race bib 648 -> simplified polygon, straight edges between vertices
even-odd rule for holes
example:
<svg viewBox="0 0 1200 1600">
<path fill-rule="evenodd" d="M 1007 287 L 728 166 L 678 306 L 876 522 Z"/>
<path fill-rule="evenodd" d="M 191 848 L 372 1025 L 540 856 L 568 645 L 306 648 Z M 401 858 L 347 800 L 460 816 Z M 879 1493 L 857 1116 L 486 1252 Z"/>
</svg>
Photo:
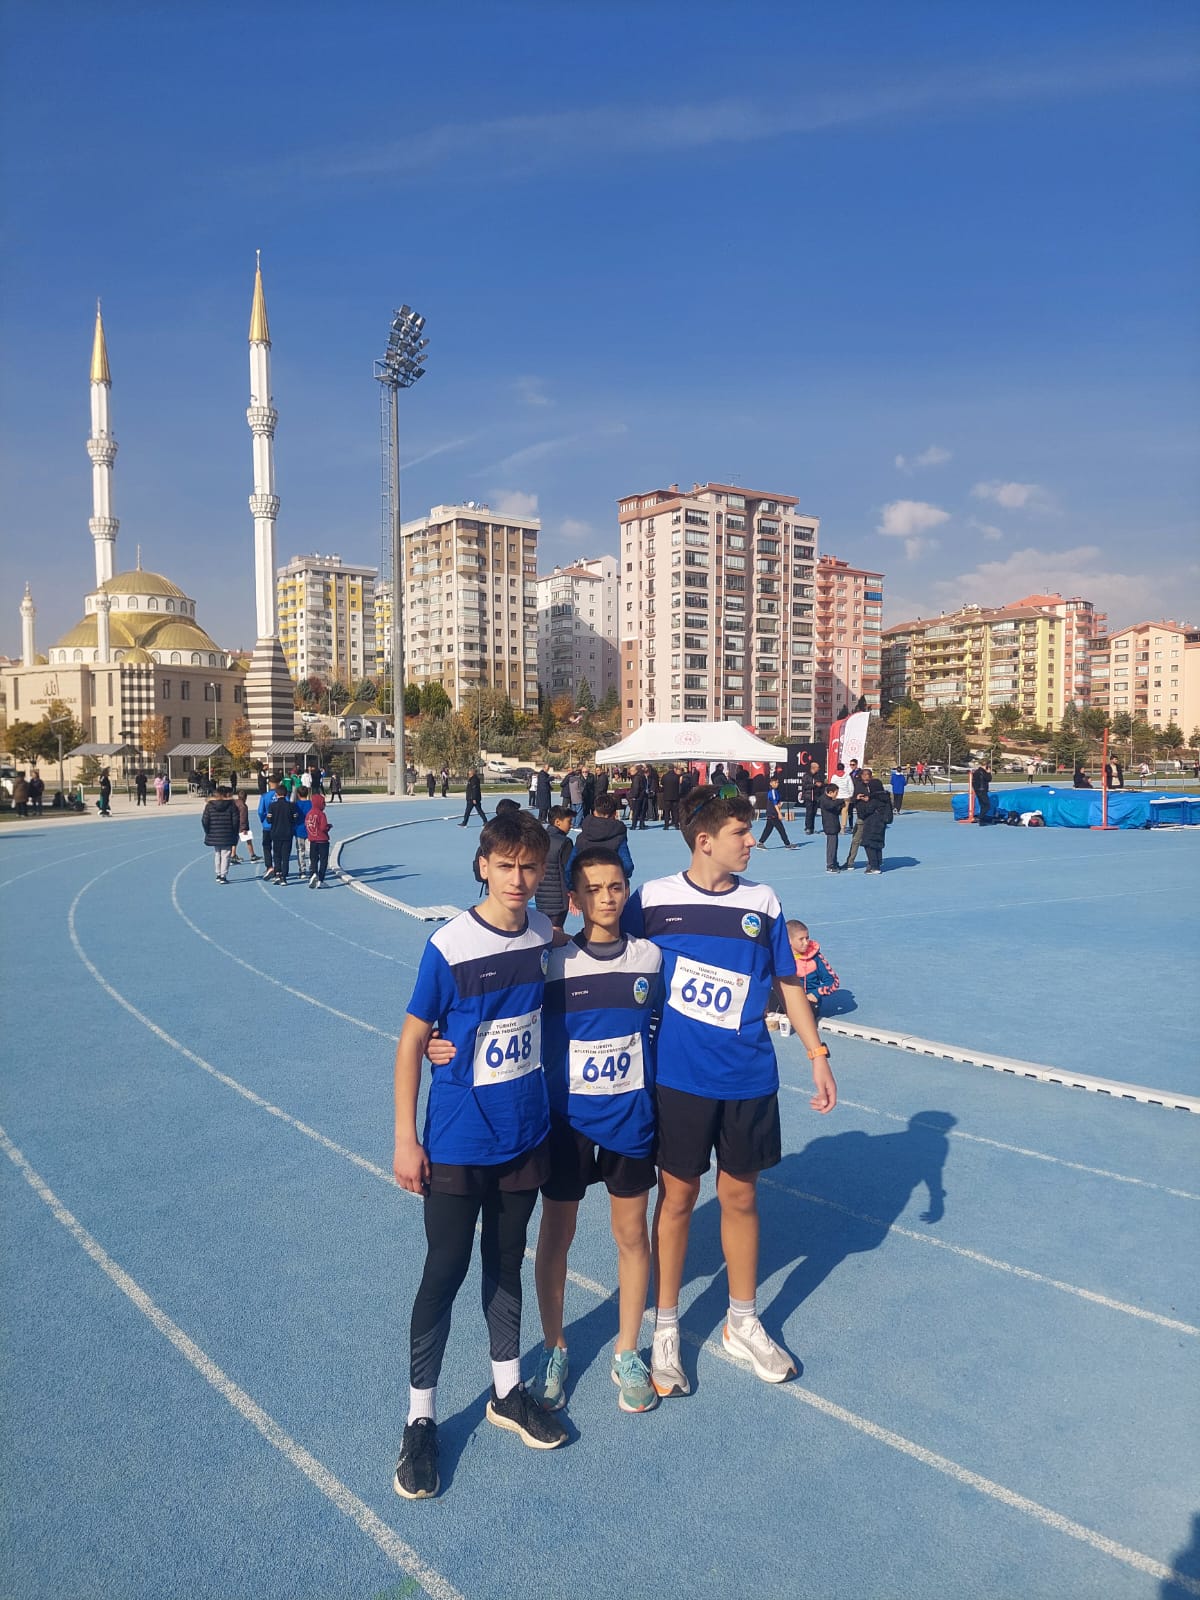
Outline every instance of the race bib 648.
<svg viewBox="0 0 1200 1600">
<path fill-rule="evenodd" d="M 473 1065 L 473 1080 L 476 1087 L 507 1082 L 541 1068 L 541 1009 L 520 1016 L 498 1019 L 482 1024 L 477 1032 Z"/>
</svg>

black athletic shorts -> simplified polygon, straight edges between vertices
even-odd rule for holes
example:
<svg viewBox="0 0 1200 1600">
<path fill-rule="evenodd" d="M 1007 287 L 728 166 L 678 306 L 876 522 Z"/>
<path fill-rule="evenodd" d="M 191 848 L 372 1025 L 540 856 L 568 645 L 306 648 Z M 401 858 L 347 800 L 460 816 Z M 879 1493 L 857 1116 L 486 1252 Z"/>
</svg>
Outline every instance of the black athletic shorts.
<svg viewBox="0 0 1200 1600">
<path fill-rule="evenodd" d="M 551 1172 L 550 1141 L 547 1137 L 539 1145 L 509 1161 L 498 1165 L 459 1165 L 431 1162 L 431 1174 L 428 1192 L 477 1198 L 482 1199 L 493 1191 L 516 1192 L 539 1189 Z"/>
<path fill-rule="evenodd" d="M 782 1157 L 778 1094 L 743 1100 L 722 1100 L 699 1096 L 659 1084 L 656 1088 L 658 1123 L 657 1161 L 660 1168 L 679 1179 L 696 1179 L 708 1171 L 714 1149 L 719 1168 L 736 1177 L 747 1177 L 780 1164 Z"/>
<path fill-rule="evenodd" d="M 581 1201 L 590 1185 L 603 1181 L 610 1195 L 619 1198 L 635 1197 L 648 1193 L 658 1182 L 653 1156 L 633 1157 L 606 1149 L 579 1132 L 564 1118 L 552 1113 L 550 1138 L 551 1166 L 549 1177 L 542 1185 L 542 1197 L 554 1201 Z"/>
</svg>

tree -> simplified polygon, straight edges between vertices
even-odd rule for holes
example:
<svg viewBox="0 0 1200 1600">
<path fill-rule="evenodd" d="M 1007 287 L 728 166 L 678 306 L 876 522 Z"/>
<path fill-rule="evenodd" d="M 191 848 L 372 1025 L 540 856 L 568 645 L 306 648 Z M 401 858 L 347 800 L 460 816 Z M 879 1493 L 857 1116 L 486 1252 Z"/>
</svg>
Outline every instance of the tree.
<svg viewBox="0 0 1200 1600">
<path fill-rule="evenodd" d="M 619 709 L 619 694 L 615 685 L 606 690 L 597 710 L 604 715 L 608 715 Z"/>
<path fill-rule="evenodd" d="M 438 771 L 444 764 L 453 773 L 466 772 L 476 761 L 475 731 L 460 714 L 448 714 L 440 716 L 423 715 L 415 740 L 415 760 L 427 770 Z"/>
<path fill-rule="evenodd" d="M 540 737 L 542 745 L 548 750 L 557 730 L 558 722 L 551 702 L 546 702 L 542 709 L 540 720 Z"/>
<path fill-rule="evenodd" d="M 64 754 L 88 740 L 88 733 L 82 722 L 76 719 L 70 706 L 60 698 L 50 700 L 41 723 L 46 727 L 45 741 L 46 759 L 57 758 L 59 747 L 59 737 L 61 734 L 61 748 Z"/>
<path fill-rule="evenodd" d="M 1188 747 L 1193 750 L 1200 750 L 1200 726 L 1197 726 L 1192 732 L 1188 739 Z"/>
<path fill-rule="evenodd" d="M 42 749 L 44 734 L 43 725 L 22 720 L 18 720 L 8 725 L 7 748 L 17 763 L 32 764 L 42 758 Z"/>
<path fill-rule="evenodd" d="M 326 707 L 327 684 L 319 676 L 313 674 L 298 682 L 294 692 L 294 709 L 322 710 Z"/>
<path fill-rule="evenodd" d="M 1184 745 L 1184 735 L 1182 729 L 1172 720 L 1156 734 L 1156 742 L 1159 749 L 1164 755 L 1173 755 Z"/>
<path fill-rule="evenodd" d="M 336 714 L 349 704 L 353 698 L 350 688 L 340 680 L 336 680 L 329 685 L 326 705 Z"/>
<path fill-rule="evenodd" d="M 375 707 L 380 714 L 387 716 L 392 715 L 393 689 L 390 679 L 384 679 L 378 686 L 375 697 Z"/>
<path fill-rule="evenodd" d="M 166 747 L 168 735 L 163 717 L 151 714 L 143 718 L 139 726 L 138 743 L 149 758 L 152 764 L 156 764 L 161 753 Z"/>
<path fill-rule="evenodd" d="M 242 768 L 248 763 L 253 747 L 253 735 L 249 721 L 243 716 L 235 720 L 225 742 L 235 767 Z"/>
<path fill-rule="evenodd" d="M 868 704 L 865 696 L 860 695 L 855 704 L 854 710 L 856 714 L 866 712 L 869 710 Z"/>
<path fill-rule="evenodd" d="M 1020 723 L 1021 719 L 1021 713 L 1017 705 L 1010 702 L 992 708 L 991 715 L 991 730 L 998 735 L 1011 734 Z"/>
<path fill-rule="evenodd" d="M 589 680 L 585 677 L 580 680 L 575 698 L 576 709 L 588 712 L 595 710 L 595 700 Z"/>
<path fill-rule="evenodd" d="M 430 680 L 420 689 L 419 702 L 420 715 L 436 717 L 443 716 L 451 710 L 452 703 L 442 684 L 436 680 Z M 406 691 L 406 715 L 407 713 L 407 689 Z"/>
<path fill-rule="evenodd" d="M 404 713 L 405 717 L 416 717 L 420 715 L 422 710 L 420 685 L 414 683 L 405 684 L 402 692 Z"/>
<path fill-rule="evenodd" d="M 376 706 L 378 701 L 378 686 L 372 678 L 364 678 L 355 685 L 353 691 L 353 700 L 362 701 L 369 705 Z"/>
<path fill-rule="evenodd" d="M 921 728 L 913 731 L 913 748 L 909 759 L 922 759 L 928 762 L 945 765 L 948 747 L 951 764 L 964 765 L 970 754 L 970 745 L 962 716 L 956 709 L 947 707 L 933 713 L 927 717 Z"/>
</svg>

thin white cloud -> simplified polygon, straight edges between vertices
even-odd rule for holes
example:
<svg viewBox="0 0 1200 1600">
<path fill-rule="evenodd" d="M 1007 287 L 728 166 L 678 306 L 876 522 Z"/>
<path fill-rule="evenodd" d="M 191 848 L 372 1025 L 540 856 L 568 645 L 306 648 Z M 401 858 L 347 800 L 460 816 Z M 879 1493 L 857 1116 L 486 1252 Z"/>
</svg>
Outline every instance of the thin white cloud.
<svg viewBox="0 0 1200 1600">
<path fill-rule="evenodd" d="M 560 535 L 565 539 L 575 542 L 580 542 L 592 536 L 594 531 L 591 523 L 585 520 L 570 518 L 565 518 L 560 525 Z"/>
<path fill-rule="evenodd" d="M 471 442 L 479 435 L 469 435 L 450 440 L 433 447 L 410 459 L 401 463 L 401 471 L 414 467 L 441 455 L 460 448 Z"/>
<path fill-rule="evenodd" d="M 910 561 L 914 561 L 924 555 L 940 547 L 938 540 L 921 536 L 912 536 L 904 540 L 904 547 L 906 559 Z"/>
<path fill-rule="evenodd" d="M 897 469 L 910 475 L 916 470 L 933 466 L 941 465 L 952 459 L 952 451 L 937 445 L 932 445 L 914 457 L 910 458 L 898 453 L 895 458 L 895 465 Z"/>
<path fill-rule="evenodd" d="M 513 387 L 519 399 L 528 406 L 545 407 L 553 404 L 545 390 L 545 380 L 533 375 L 525 375 L 516 379 Z"/>
<path fill-rule="evenodd" d="M 538 495 L 534 492 L 501 489 L 493 491 L 489 496 L 488 503 L 493 511 L 502 517 L 532 518 L 538 516 Z"/>
<path fill-rule="evenodd" d="M 601 438 L 618 436 L 628 431 L 625 423 L 617 422 L 569 434 L 555 436 L 542 440 L 511 453 L 481 470 L 480 476 L 495 473 L 505 474 L 539 461 L 579 444 Z"/>
<path fill-rule="evenodd" d="M 1060 593 L 1066 598 L 1081 596 L 1107 611 L 1117 626 L 1162 613 L 1164 604 L 1169 604 L 1169 584 L 1146 576 L 1111 570 L 1107 555 L 1097 545 L 1082 545 L 1059 551 L 1028 547 L 1011 553 L 1003 559 L 982 563 L 972 570 L 933 584 L 939 598 L 934 609 L 954 609 L 962 603 L 1001 605 L 1034 593 Z"/>
<path fill-rule="evenodd" d="M 1004 539 L 1005 535 L 1003 530 L 995 525 L 984 522 L 973 517 L 968 520 L 968 528 L 981 534 L 986 541 L 998 541 Z"/>
<path fill-rule="evenodd" d="M 401 139 L 351 146 L 323 157 L 292 157 L 283 165 L 308 177 L 338 181 L 359 177 L 417 181 L 451 165 L 512 180 L 593 157 L 605 160 L 751 143 L 888 119 L 969 112 L 984 104 L 1020 103 L 1190 84 L 1197 76 L 1196 62 L 1183 52 L 1138 58 L 1118 56 L 1086 62 L 1072 58 L 1024 69 L 944 72 L 924 79 L 868 84 L 844 90 L 669 106 L 638 101 L 469 122 L 450 122 L 407 132 Z"/>
<path fill-rule="evenodd" d="M 925 534 L 949 520 L 950 513 L 928 502 L 903 499 L 888 503 L 882 509 L 882 518 L 876 529 L 877 533 L 890 537 L 911 538 Z"/>
<path fill-rule="evenodd" d="M 970 492 L 974 498 L 991 501 L 1008 510 L 1030 510 L 1047 508 L 1052 500 L 1046 488 L 1034 483 L 1007 482 L 999 480 L 975 483 Z"/>
</svg>

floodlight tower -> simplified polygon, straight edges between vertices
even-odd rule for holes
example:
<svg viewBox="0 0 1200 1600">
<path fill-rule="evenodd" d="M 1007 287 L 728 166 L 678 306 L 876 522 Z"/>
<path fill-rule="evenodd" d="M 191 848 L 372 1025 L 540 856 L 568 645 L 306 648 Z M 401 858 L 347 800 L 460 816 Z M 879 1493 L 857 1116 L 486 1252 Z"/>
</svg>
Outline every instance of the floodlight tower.
<svg viewBox="0 0 1200 1600">
<path fill-rule="evenodd" d="M 426 319 L 406 304 L 393 314 L 384 357 L 375 361 L 374 376 L 381 385 L 386 416 L 382 439 L 385 540 L 390 560 L 381 560 L 381 571 L 391 572 L 392 652 L 391 672 L 394 732 L 394 765 L 396 793 L 404 793 L 406 760 L 403 691 L 403 566 L 401 539 L 398 396 L 400 389 L 409 389 L 424 375 L 428 339 L 421 336 Z"/>
</svg>

